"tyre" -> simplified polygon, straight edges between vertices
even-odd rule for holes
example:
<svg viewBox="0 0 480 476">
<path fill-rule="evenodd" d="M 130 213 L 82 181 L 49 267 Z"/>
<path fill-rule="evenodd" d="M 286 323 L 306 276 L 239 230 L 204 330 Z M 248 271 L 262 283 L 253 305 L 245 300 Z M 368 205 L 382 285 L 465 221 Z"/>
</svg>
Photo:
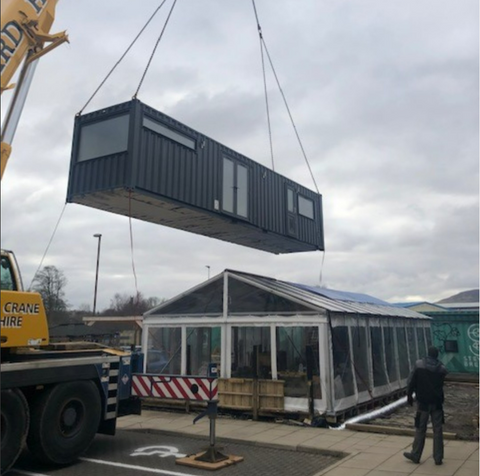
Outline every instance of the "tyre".
<svg viewBox="0 0 480 476">
<path fill-rule="evenodd" d="M 28 431 L 29 423 L 29 411 L 28 404 L 22 392 L 17 389 L 1 390 L 1 463 L 1 469 L 0 473 L 3 474 L 12 466 L 18 457 L 24 445 Z"/>
<path fill-rule="evenodd" d="M 77 381 L 58 384 L 42 392 L 31 404 L 31 415 L 30 428 L 27 439 L 27 445 L 32 454 L 43 462 L 63 465 L 75 461 L 88 447 L 93 440 L 98 428 L 101 416 L 101 399 L 96 385 L 90 381 Z"/>
</svg>

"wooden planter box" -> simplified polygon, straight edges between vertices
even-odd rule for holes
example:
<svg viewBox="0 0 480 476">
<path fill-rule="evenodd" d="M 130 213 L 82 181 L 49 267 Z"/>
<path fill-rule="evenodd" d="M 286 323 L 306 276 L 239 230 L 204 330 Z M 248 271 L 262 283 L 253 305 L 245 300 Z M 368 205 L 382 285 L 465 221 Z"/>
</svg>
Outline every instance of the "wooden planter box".
<svg viewBox="0 0 480 476">
<path fill-rule="evenodd" d="M 237 378 L 223 379 L 218 379 L 219 401 L 219 407 L 227 409 L 240 410 L 252 413 L 255 419 L 260 413 L 284 412 L 284 380 L 272 380 L 250 379 Z"/>
</svg>

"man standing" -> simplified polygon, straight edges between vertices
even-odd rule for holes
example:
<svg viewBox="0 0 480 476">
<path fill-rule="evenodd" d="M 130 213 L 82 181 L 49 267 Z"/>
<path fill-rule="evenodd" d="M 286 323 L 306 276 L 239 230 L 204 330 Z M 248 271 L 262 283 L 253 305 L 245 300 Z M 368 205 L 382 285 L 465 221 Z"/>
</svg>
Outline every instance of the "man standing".
<svg viewBox="0 0 480 476">
<path fill-rule="evenodd" d="M 444 448 L 443 445 L 443 408 L 444 396 L 443 387 L 445 378 L 447 371 L 445 367 L 438 359 L 438 350 L 435 346 L 428 349 L 428 356 L 416 362 L 415 366 L 409 377 L 407 395 L 407 400 L 409 405 L 413 406 L 413 394 L 415 391 L 417 403 L 417 412 L 415 418 L 415 426 L 416 430 L 411 452 L 404 452 L 404 457 L 417 464 L 419 463 L 424 447 L 428 420 L 431 418 L 433 429 L 433 457 L 436 465 L 441 465 L 443 461 Z"/>
</svg>

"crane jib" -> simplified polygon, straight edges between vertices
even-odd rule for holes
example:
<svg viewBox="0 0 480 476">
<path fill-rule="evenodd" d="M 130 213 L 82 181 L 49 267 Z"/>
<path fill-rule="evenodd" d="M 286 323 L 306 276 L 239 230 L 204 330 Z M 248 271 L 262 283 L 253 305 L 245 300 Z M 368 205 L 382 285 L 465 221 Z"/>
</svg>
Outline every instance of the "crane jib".
<svg viewBox="0 0 480 476">
<path fill-rule="evenodd" d="M 39 20 L 49 0 L 25 0 L 25 3 L 31 7 L 28 12 L 19 11 L 14 8 L 14 12 L 10 12 L 11 18 L 6 17 L 7 22 L 4 25 L 2 21 L 0 47 L 1 67 L 1 73 L 3 74 L 11 59 L 16 56 L 18 50 L 25 38 L 25 33 L 23 23 L 27 21 L 29 22 L 33 21 L 37 28 L 40 27 L 38 33 L 48 33 L 48 30 L 42 31 L 44 28 L 36 22 L 43 23 Z M 19 55 L 20 59 L 26 53 L 22 51 Z M 2 10 L 2 16 L 7 14 Z M 47 24 L 49 29 L 50 25 L 48 20 Z"/>
<path fill-rule="evenodd" d="M 0 47 L 1 67 L 2 72 L 7 65 L 21 43 L 24 36 L 23 31 L 19 24 L 15 21 L 11 21 L 2 28 L 1 33 Z"/>
</svg>

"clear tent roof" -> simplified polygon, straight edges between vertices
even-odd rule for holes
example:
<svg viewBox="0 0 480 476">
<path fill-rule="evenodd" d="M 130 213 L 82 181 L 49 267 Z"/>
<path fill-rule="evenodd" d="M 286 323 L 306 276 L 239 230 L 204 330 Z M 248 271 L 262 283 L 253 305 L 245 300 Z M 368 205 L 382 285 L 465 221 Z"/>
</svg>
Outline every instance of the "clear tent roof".
<svg viewBox="0 0 480 476">
<path fill-rule="evenodd" d="M 228 269 L 222 273 L 203 283 L 169 300 L 146 313 L 144 317 L 167 315 L 194 314 L 199 317 L 203 313 L 221 314 L 223 306 L 223 276 L 227 273 L 229 277 L 238 283 L 240 281 L 249 285 L 286 300 L 291 300 L 297 303 L 297 311 L 302 312 L 313 312 L 317 310 L 359 315 L 368 315 L 382 317 L 403 317 L 421 319 L 430 319 L 429 317 L 407 308 L 402 308 L 366 294 L 347 292 L 283 281 L 271 278 Z M 263 313 L 272 309 L 249 309 L 243 310 L 252 313 Z M 262 307 L 261 302 L 266 302 L 257 299 L 251 306 Z"/>
</svg>

